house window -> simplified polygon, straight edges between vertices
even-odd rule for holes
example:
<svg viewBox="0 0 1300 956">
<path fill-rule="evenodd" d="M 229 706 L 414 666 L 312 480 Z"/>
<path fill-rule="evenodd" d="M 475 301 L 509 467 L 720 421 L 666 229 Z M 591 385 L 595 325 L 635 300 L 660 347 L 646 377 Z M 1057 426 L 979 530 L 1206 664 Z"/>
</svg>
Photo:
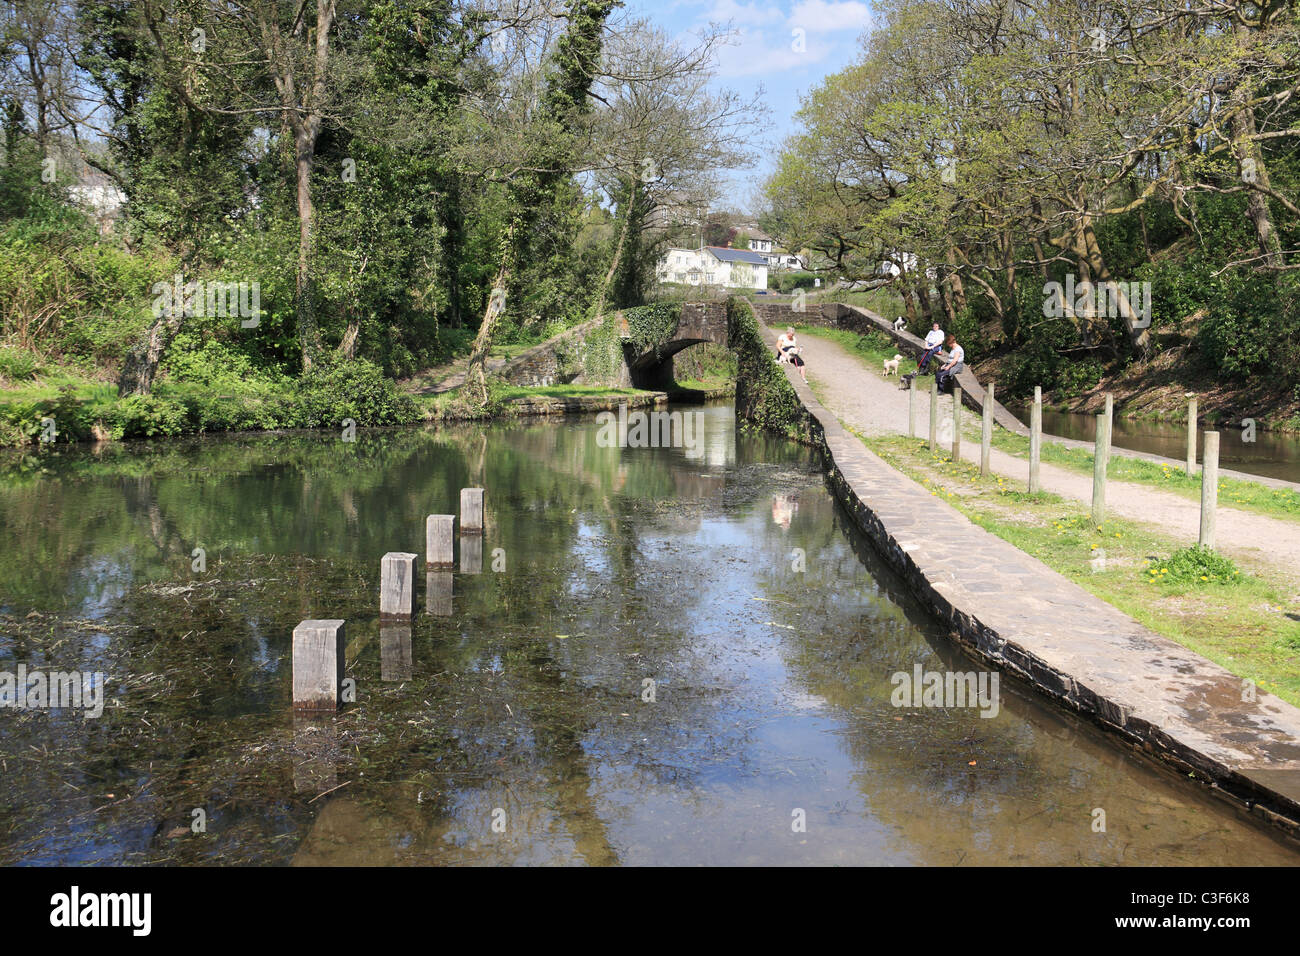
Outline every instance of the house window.
<svg viewBox="0 0 1300 956">
<path fill-rule="evenodd" d="M 709 284 L 713 284 L 715 280 L 715 273 L 710 272 L 706 274 L 706 277 L 705 281 Z"/>
<path fill-rule="evenodd" d="M 675 278 L 677 282 L 685 282 L 687 277 L 686 272 L 676 272 Z"/>
</svg>

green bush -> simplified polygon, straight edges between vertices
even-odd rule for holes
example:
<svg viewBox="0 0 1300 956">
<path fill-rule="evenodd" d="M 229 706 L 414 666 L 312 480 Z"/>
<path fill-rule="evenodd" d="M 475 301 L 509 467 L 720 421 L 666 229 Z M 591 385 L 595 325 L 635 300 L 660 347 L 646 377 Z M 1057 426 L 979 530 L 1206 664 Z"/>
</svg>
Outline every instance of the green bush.
<svg viewBox="0 0 1300 956">
<path fill-rule="evenodd" d="M 40 369 L 40 364 L 35 355 L 26 350 L 7 346 L 0 346 L 0 376 L 11 381 L 21 381 L 33 378 Z"/>
<path fill-rule="evenodd" d="M 1167 559 L 1153 563 L 1144 569 L 1143 576 L 1154 584 L 1178 587 L 1201 587 L 1212 584 L 1229 586 L 1239 584 L 1241 580 L 1240 573 L 1232 560 L 1216 553 L 1211 549 L 1196 545 L 1176 551 Z"/>
<path fill-rule="evenodd" d="M 360 426 L 409 424 L 419 420 L 418 408 L 412 398 L 400 390 L 392 380 L 385 378 L 380 367 L 365 359 L 320 366 L 301 379 L 292 416 L 293 424 L 299 427 L 336 427 L 344 418 L 351 418 Z"/>
</svg>

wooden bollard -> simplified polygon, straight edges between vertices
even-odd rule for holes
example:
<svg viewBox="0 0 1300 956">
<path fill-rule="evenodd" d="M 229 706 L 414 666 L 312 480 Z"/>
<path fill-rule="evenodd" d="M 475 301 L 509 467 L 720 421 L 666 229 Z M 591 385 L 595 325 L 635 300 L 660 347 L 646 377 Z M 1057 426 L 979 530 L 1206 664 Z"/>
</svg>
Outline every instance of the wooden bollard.
<svg viewBox="0 0 1300 956">
<path fill-rule="evenodd" d="M 425 614 L 439 616 L 451 616 L 453 609 L 453 576 L 451 571 L 429 571 L 426 575 L 426 597 Z"/>
<path fill-rule="evenodd" d="M 908 418 L 908 432 L 909 438 L 915 438 L 915 398 L 916 394 L 915 381 L 915 377 L 909 381 Z"/>
<path fill-rule="evenodd" d="M 426 519 L 426 565 L 430 567 L 442 567 L 451 566 L 454 562 L 454 515 L 428 515 Z"/>
<path fill-rule="evenodd" d="M 1036 493 L 1041 489 L 1039 473 L 1040 469 L 1042 420 L 1042 409 L 1041 386 L 1035 386 L 1033 404 L 1031 410 L 1029 468 L 1028 490 L 1030 494 Z"/>
<path fill-rule="evenodd" d="M 1109 439 L 1109 425 L 1105 412 L 1096 415 L 1096 431 L 1094 453 L 1094 473 L 1092 505 L 1092 519 L 1095 526 L 1101 526 L 1105 519 L 1106 508 L 1105 501 L 1105 491 L 1108 461 L 1107 450 Z"/>
<path fill-rule="evenodd" d="M 1194 397 L 1189 398 L 1186 467 L 1187 476 L 1194 476 L 1196 467 L 1198 399 Z"/>
<path fill-rule="evenodd" d="M 387 682 L 411 680 L 413 672 L 412 637 L 412 628 L 410 624 L 400 623 L 380 624 L 381 680 Z"/>
<path fill-rule="evenodd" d="M 389 552 L 382 557 L 381 564 L 380 617 L 408 617 L 413 614 L 414 602 L 414 566 L 416 555 L 412 553 L 398 552 Z"/>
<path fill-rule="evenodd" d="M 982 410 L 981 433 L 981 456 L 980 473 L 982 477 L 987 477 L 990 471 L 990 464 L 993 418 L 993 409 L 995 405 L 995 385 L 992 381 L 986 386 Z"/>
<path fill-rule="evenodd" d="M 338 709 L 345 664 L 344 620 L 336 619 L 322 620 L 303 620 L 294 630 L 292 636 L 292 670 L 293 706 L 295 710 L 310 711 L 333 711 Z"/>
<path fill-rule="evenodd" d="M 931 453 L 935 452 L 937 445 L 938 417 L 938 388 L 936 379 L 932 379 L 930 392 L 929 443 L 929 449 Z"/>
<path fill-rule="evenodd" d="M 462 535 L 472 533 L 476 534 L 484 532 L 484 488 L 462 488 L 460 495 L 460 525 Z"/>
<path fill-rule="evenodd" d="M 483 537 L 478 534 L 461 536 L 461 551 L 460 570 L 462 574 L 478 574 L 482 572 L 483 550 Z"/>
<path fill-rule="evenodd" d="M 1215 544 L 1219 443 L 1220 436 L 1218 431 L 1205 431 L 1204 436 L 1201 495 L 1201 507 L 1199 537 L 1199 543 L 1202 547 L 1213 549 Z"/>
</svg>

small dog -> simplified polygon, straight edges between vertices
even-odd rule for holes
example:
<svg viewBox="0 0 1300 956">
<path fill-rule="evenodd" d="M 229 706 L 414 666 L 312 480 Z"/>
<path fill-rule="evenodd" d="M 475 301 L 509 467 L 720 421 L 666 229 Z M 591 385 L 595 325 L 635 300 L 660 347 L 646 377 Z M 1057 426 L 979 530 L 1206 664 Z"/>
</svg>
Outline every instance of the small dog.
<svg viewBox="0 0 1300 956">
<path fill-rule="evenodd" d="M 886 360 L 883 364 L 886 377 L 898 374 L 900 365 L 902 358 L 901 354 L 897 354 L 890 360 Z"/>
<path fill-rule="evenodd" d="M 906 321 L 905 317 L 900 316 L 894 322 L 892 326 L 895 331 L 902 331 L 906 325 Z"/>
</svg>

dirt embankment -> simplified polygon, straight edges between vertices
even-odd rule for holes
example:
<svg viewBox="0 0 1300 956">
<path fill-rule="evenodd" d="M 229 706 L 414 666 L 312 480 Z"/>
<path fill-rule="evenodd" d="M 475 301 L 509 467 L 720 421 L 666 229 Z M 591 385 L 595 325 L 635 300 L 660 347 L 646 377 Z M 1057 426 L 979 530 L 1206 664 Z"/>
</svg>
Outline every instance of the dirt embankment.
<svg viewBox="0 0 1300 956">
<path fill-rule="evenodd" d="M 1189 392 L 1198 399 L 1199 419 L 1205 423 L 1240 426 L 1243 419 L 1253 419 L 1260 430 L 1300 432 L 1300 399 L 1292 388 L 1265 378 L 1248 385 L 1223 381 L 1203 369 L 1188 344 L 1181 342 L 1164 348 L 1148 361 L 1108 372 L 1093 388 L 1074 395 L 1044 392 L 1044 403 L 1064 411 L 1096 414 L 1104 409 L 1105 393 L 1113 393 L 1117 415 L 1174 422 L 1186 422 Z M 1004 352 L 972 365 L 979 379 L 998 381 L 1014 355 Z"/>
</svg>

